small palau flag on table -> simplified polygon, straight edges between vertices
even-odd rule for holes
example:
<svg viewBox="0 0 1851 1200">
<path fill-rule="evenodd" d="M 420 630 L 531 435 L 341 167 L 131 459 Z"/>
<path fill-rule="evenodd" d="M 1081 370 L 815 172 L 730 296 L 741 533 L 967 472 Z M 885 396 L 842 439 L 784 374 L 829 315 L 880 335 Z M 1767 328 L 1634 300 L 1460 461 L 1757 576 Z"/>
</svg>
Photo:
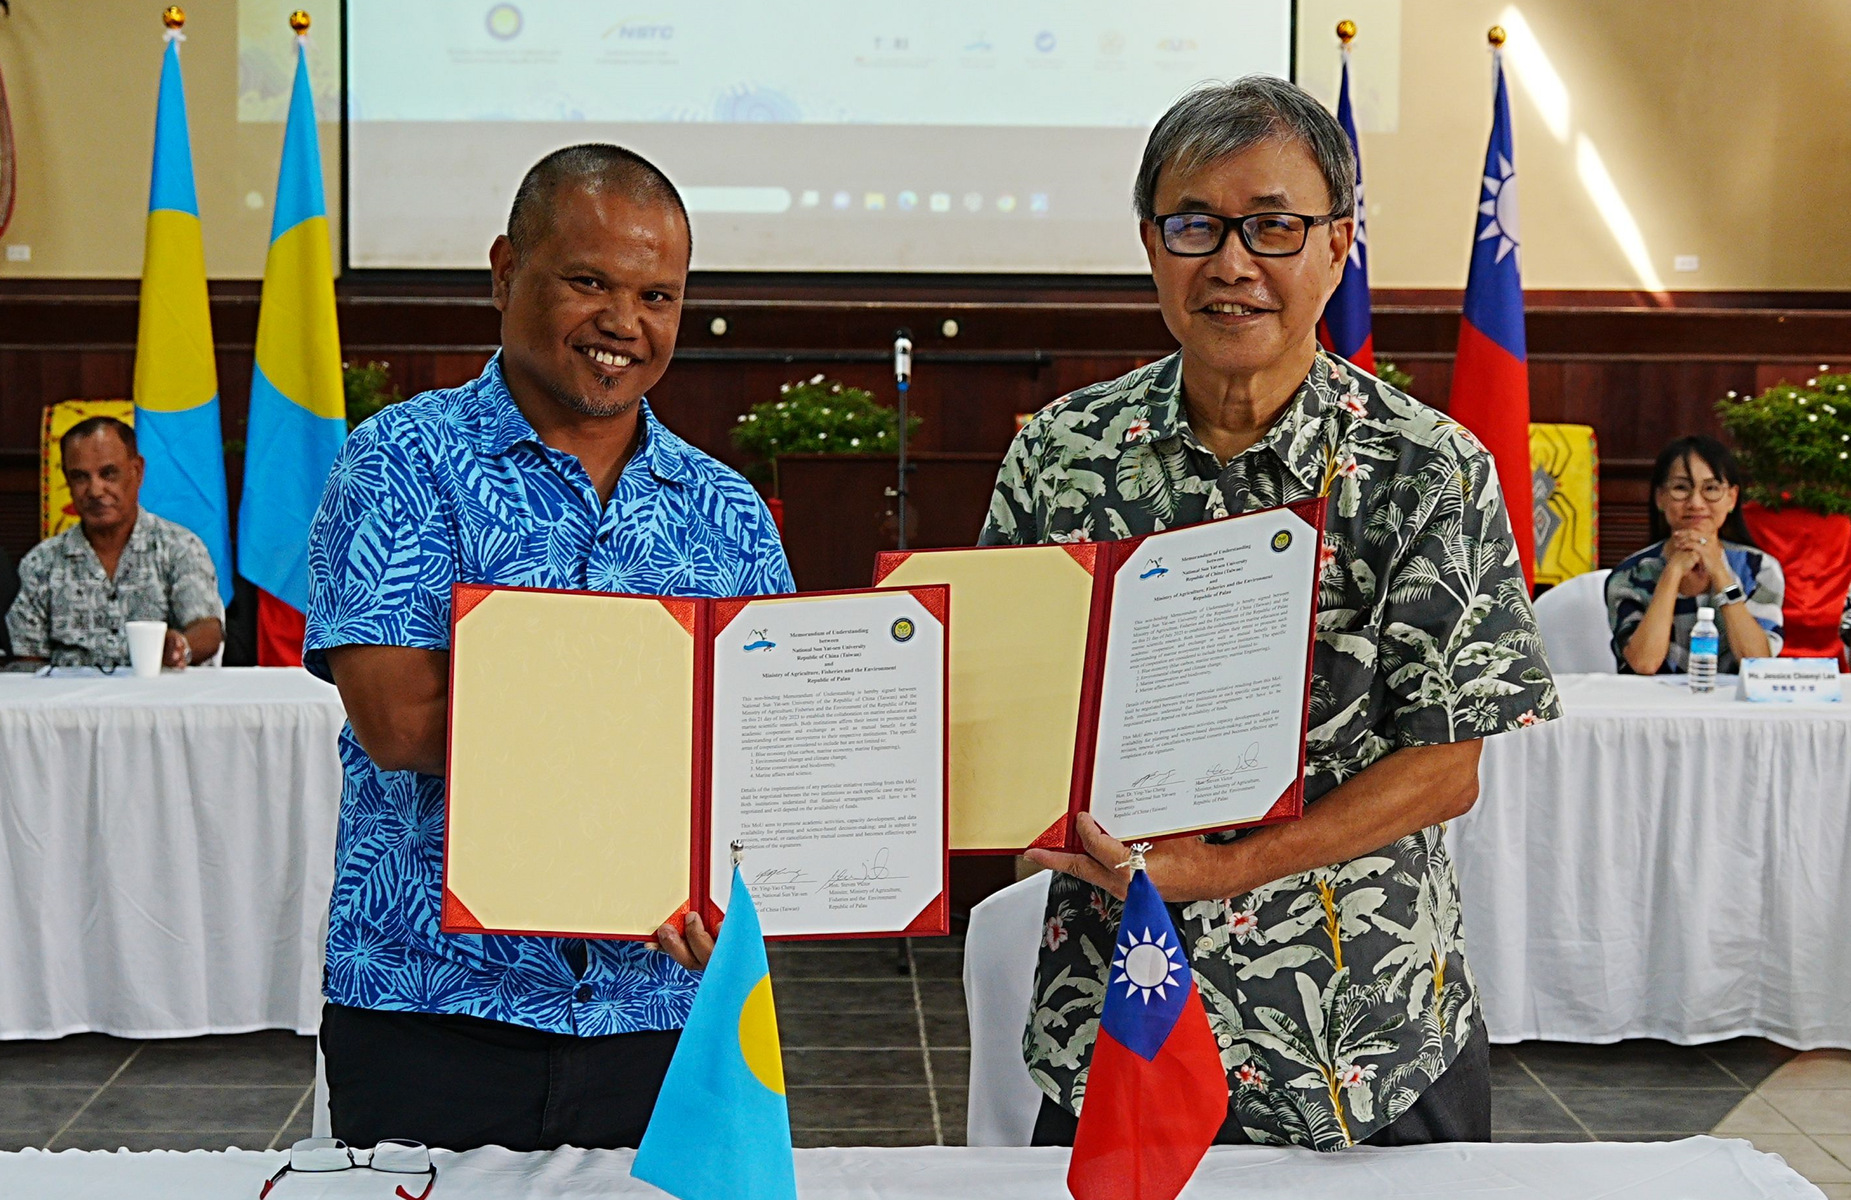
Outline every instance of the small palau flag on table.
<svg viewBox="0 0 1851 1200">
<path fill-rule="evenodd" d="M 1141 845 L 1132 854 L 1133 871 L 1112 956 L 1100 1025 L 1093 1051 L 1068 1174 L 1068 1189 L 1077 1200 L 1172 1200 L 1184 1188 L 1227 1116 L 1229 1093 L 1224 1067 L 1185 952 L 1163 901 L 1145 873 Z"/>
<path fill-rule="evenodd" d="M 213 561 L 222 600 L 230 602 L 233 583 L 224 447 L 199 210 L 193 170 L 179 52 L 178 18 L 171 16 L 160 82 L 133 383 L 136 435 L 146 468 L 139 502 L 147 510 L 185 527 L 202 539 Z"/>
<path fill-rule="evenodd" d="M 633 1175 L 682 1200 L 796 1200 L 794 1161 L 775 1009 L 762 930 L 750 895 L 735 865 L 726 916 L 631 1170 Z"/>
</svg>

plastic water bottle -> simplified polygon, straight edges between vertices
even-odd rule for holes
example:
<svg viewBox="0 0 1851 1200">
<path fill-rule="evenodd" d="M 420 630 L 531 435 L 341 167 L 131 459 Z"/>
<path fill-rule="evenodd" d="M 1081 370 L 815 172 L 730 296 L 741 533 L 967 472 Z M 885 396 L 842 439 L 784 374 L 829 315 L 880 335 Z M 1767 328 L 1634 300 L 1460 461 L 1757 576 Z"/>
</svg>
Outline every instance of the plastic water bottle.
<svg viewBox="0 0 1851 1200">
<path fill-rule="evenodd" d="M 1714 690 L 1719 650 L 1719 633 L 1714 621 L 1715 609 L 1705 606 L 1697 609 L 1697 619 L 1690 636 L 1687 663 L 1688 686 L 1691 693 L 1708 693 Z"/>
</svg>

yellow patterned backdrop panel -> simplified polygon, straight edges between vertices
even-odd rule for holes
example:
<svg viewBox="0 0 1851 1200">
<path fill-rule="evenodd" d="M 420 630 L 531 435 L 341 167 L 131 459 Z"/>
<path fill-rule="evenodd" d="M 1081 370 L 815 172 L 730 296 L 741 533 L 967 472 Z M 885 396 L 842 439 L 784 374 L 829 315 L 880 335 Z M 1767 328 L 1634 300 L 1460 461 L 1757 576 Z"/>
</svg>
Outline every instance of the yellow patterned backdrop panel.
<svg viewBox="0 0 1851 1200">
<path fill-rule="evenodd" d="M 66 431 L 85 419 L 99 416 L 112 417 L 132 426 L 134 422 L 134 405 L 130 400 L 67 400 L 44 408 L 41 432 L 41 538 L 50 538 L 78 522 L 63 475 L 59 440 Z"/>
<path fill-rule="evenodd" d="M 1535 583 L 1554 585 L 1594 569 L 1598 560 L 1598 448 L 1594 429 L 1585 425 L 1559 424 L 1531 424 L 1530 445 L 1533 480 L 1536 562 Z"/>
</svg>

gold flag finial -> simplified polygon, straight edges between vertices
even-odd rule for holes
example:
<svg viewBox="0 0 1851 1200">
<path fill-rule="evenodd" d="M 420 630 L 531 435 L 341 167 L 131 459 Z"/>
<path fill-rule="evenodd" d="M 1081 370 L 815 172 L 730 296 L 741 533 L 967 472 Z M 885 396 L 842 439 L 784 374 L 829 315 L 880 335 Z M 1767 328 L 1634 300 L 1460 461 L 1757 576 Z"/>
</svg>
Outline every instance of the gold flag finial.
<svg viewBox="0 0 1851 1200">
<path fill-rule="evenodd" d="M 1357 25 L 1353 20 L 1345 19 L 1338 22 L 1335 29 L 1336 35 L 1346 49 L 1357 34 Z"/>
<path fill-rule="evenodd" d="M 162 19 L 165 27 L 171 30 L 179 30 L 184 26 L 186 18 L 183 9 L 176 5 L 167 7 L 162 14 Z"/>
<path fill-rule="evenodd" d="M 298 9 L 292 12 L 288 19 L 289 25 L 296 35 L 305 37 L 311 25 L 311 18 L 306 11 Z"/>
<path fill-rule="evenodd" d="M 1493 25 L 1488 32 L 1488 42 L 1494 48 L 1500 48 L 1505 44 L 1507 37 L 1505 29 L 1500 25 Z"/>
</svg>

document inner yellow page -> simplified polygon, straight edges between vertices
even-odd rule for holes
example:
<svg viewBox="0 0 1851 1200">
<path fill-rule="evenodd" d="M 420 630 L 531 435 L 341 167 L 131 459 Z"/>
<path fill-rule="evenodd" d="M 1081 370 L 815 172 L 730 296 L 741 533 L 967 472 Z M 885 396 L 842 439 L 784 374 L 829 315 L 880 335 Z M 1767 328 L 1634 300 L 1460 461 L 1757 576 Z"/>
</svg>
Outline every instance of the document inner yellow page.
<svg viewBox="0 0 1851 1200">
<path fill-rule="evenodd" d="M 498 591 L 481 600 L 457 625 L 453 644 L 447 886 L 486 929 L 614 936 L 648 936 L 690 896 L 694 638 L 659 601 L 647 598 Z"/>
<path fill-rule="evenodd" d="M 951 586 L 949 734 L 950 847 L 954 851 L 1024 849 L 1068 812 L 1093 582 L 1093 577 L 1060 546 L 1031 546 L 914 553 L 880 582 L 885 588 L 944 582 Z"/>
</svg>

